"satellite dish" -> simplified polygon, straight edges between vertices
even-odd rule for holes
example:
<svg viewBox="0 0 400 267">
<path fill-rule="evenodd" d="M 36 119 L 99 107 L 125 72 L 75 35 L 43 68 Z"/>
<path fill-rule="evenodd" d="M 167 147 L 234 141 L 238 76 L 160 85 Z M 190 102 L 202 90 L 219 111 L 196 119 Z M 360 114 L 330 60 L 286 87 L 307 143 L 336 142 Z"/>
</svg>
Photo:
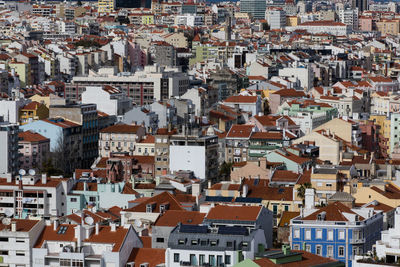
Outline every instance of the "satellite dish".
<svg viewBox="0 0 400 267">
<path fill-rule="evenodd" d="M 26 171 L 24 169 L 20 169 L 19 172 L 20 175 L 22 176 L 26 174 Z"/>
<path fill-rule="evenodd" d="M 124 215 L 127 219 L 128 218 L 132 217 L 132 214 L 131 213 L 127 213 Z"/>
<path fill-rule="evenodd" d="M 13 215 L 13 211 L 9 210 L 11 209 L 7 209 L 5 210 L 5 214 L 7 217 L 11 217 Z"/>
<path fill-rule="evenodd" d="M 86 217 L 84 221 L 85 221 L 85 223 L 89 225 L 93 225 L 94 221 L 95 220 L 91 217 L 90 216 Z"/>
<path fill-rule="evenodd" d="M 10 225 L 11 223 L 11 219 L 9 218 L 3 218 L 2 220 L 2 224 L 5 225 Z"/>
<path fill-rule="evenodd" d="M 142 224 L 141 220 L 137 219 L 135 221 L 135 226 L 137 227 L 141 227 L 142 225 Z"/>
<path fill-rule="evenodd" d="M 31 169 L 28 171 L 29 175 L 34 176 L 36 173 L 37 172 L 33 169 Z"/>
</svg>

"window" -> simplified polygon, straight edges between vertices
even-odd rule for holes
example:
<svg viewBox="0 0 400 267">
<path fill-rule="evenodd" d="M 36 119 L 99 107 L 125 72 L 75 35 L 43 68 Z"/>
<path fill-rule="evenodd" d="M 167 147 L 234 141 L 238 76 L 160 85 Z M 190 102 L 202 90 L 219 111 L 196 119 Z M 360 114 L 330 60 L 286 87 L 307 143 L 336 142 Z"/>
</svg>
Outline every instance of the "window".
<svg viewBox="0 0 400 267">
<path fill-rule="evenodd" d="M 17 237 L 16 242 L 19 243 L 25 243 L 25 239 L 18 239 Z"/>
<path fill-rule="evenodd" d="M 179 253 L 174 253 L 174 262 L 179 262 L 179 260 L 180 256 Z"/>
<path fill-rule="evenodd" d="M 294 244 L 293 246 L 293 250 L 300 250 L 300 245 L 298 244 Z"/>
<path fill-rule="evenodd" d="M 207 245 L 207 241 L 205 240 L 201 240 L 200 244 L 202 245 L 200 246 L 206 246 Z"/>
<path fill-rule="evenodd" d="M 211 266 L 215 266 L 215 256 L 213 255 L 209 255 L 209 265 Z"/>
<path fill-rule="evenodd" d="M 227 248 L 228 247 L 232 247 L 233 246 L 233 242 L 229 241 L 226 243 Z"/>
<path fill-rule="evenodd" d="M 317 245 L 316 248 L 316 254 L 321 256 L 322 254 L 322 246 L 321 245 Z"/>
<path fill-rule="evenodd" d="M 300 238 L 300 229 L 294 229 L 293 236 L 294 234 L 294 238 Z"/>
<path fill-rule="evenodd" d="M 210 245 L 212 246 L 216 246 L 217 245 L 217 241 L 210 241 Z"/>
<path fill-rule="evenodd" d="M 198 245 L 198 240 L 191 240 L 191 245 Z"/>
<path fill-rule="evenodd" d="M 311 252 L 311 245 L 306 245 L 306 250 L 307 252 Z"/>
<path fill-rule="evenodd" d="M 1 237 L 0 240 L 0 242 L 8 242 L 8 238 L 5 237 Z"/>
<path fill-rule="evenodd" d="M 200 266 L 204 264 L 205 262 L 205 255 L 204 254 L 200 254 L 199 257 L 199 264 Z"/>
<path fill-rule="evenodd" d="M 333 246 L 327 246 L 327 257 L 333 257 Z"/>
<path fill-rule="evenodd" d="M 322 230 L 321 229 L 317 229 L 316 232 L 316 238 L 318 239 L 322 239 Z"/>
<path fill-rule="evenodd" d="M 310 240 L 311 238 L 311 230 L 310 229 L 306 229 L 305 232 L 305 239 L 306 239 Z"/>
<path fill-rule="evenodd" d="M 289 205 L 285 205 L 284 208 L 285 211 L 289 211 Z"/>
<path fill-rule="evenodd" d="M 181 239 L 179 241 L 178 239 L 178 244 L 183 245 L 181 244 L 185 244 L 185 240 Z"/>
<path fill-rule="evenodd" d="M 47 196 L 49 198 L 53 197 L 52 196 L 52 194 L 48 193 Z"/>
<path fill-rule="evenodd" d="M 242 247 L 247 248 L 248 246 L 248 242 L 242 242 Z"/>
<path fill-rule="evenodd" d="M 328 236 L 327 239 L 329 240 L 333 240 L 333 230 L 329 230 L 328 232 Z"/>
<path fill-rule="evenodd" d="M 222 255 L 218 255 L 217 258 L 217 266 L 221 266 L 222 262 Z"/>
<path fill-rule="evenodd" d="M 158 237 L 157 239 L 156 237 L 156 242 L 159 243 L 164 243 L 164 238 L 162 238 Z"/>
<path fill-rule="evenodd" d="M 227 264 L 231 264 L 231 256 L 229 255 L 225 255 L 225 262 L 226 266 Z"/>
<path fill-rule="evenodd" d="M 339 246 L 338 251 L 339 258 L 340 257 L 344 257 L 344 246 Z"/>
<path fill-rule="evenodd" d="M 196 258 L 195 254 L 190 254 L 190 264 L 192 265 L 196 265 Z"/>
<path fill-rule="evenodd" d="M 96 197 L 91 196 L 93 197 L 89 197 L 89 201 L 92 202 L 96 202 Z"/>
<path fill-rule="evenodd" d="M 344 230 L 340 230 L 339 233 L 339 239 L 344 240 L 345 238 L 345 231 Z"/>
</svg>

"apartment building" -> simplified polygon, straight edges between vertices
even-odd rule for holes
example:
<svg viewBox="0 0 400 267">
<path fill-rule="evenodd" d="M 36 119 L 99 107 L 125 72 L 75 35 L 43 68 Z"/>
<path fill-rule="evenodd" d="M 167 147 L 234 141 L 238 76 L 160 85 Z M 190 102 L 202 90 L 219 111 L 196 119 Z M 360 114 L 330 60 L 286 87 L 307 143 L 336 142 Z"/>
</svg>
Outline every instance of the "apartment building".
<svg viewBox="0 0 400 267">
<path fill-rule="evenodd" d="M 19 141 L 18 140 L 19 148 L 19 154 L 20 152 L 19 162 L 20 168 L 25 170 L 34 169 L 41 169 L 43 165 L 50 156 L 50 139 L 43 136 L 35 132 L 31 131 L 26 131 L 18 133 Z"/>
<path fill-rule="evenodd" d="M 6 122 L 2 122 L 0 116 L 0 158 L 2 159 L 0 162 L 0 175 L 9 174 L 15 175 L 18 171 L 19 167 L 18 154 L 18 134 L 19 128 L 17 124 L 13 124 Z"/>
</svg>

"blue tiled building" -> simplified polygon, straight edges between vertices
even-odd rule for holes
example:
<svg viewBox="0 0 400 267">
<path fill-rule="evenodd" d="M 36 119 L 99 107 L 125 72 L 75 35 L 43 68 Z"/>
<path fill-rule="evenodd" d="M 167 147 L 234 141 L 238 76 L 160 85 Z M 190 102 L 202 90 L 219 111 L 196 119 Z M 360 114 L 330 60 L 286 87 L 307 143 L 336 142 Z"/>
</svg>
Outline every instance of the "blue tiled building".
<svg viewBox="0 0 400 267">
<path fill-rule="evenodd" d="M 291 220 L 290 231 L 291 248 L 295 250 L 303 249 L 307 251 L 324 257 L 328 257 L 348 263 L 347 266 L 351 266 L 351 262 L 355 255 L 362 254 L 372 249 L 373 244 L 380 239 L 380 233 L 383 228 L 383 213 L 372 208 L 352 208 L 340 202 L 334 202 L 325 207 L 317 209 L 305 209 L 304 214 Z"/>
</svg>

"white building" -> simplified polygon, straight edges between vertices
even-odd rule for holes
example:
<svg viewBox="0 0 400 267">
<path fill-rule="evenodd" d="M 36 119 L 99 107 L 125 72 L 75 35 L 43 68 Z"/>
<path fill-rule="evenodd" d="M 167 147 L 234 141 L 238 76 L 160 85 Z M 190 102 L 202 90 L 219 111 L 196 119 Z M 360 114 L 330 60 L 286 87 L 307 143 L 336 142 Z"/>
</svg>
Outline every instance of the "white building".
<svg viewBox="0 0 400 267">
<path fill-rule="evenodd" d="M 18 162 L 19 157 L 18 148 L 18 130 L 19 128 L 17 124 L 11 124 L 7 122 L 0 122 L 0 175 L 11 174 L 16 174 L 18 170 L 19 166 L 19 160 Z"/>
<path fill-rule="evenodd" d="M 33 267 L 56 266 L 104 266 L 125 267 L 128 261 L 133 248 L 138 248 L 143 246 L 141 241 L 134 229 L 129 225 L 122 227 L 118 227 L 112 222 L 110 226 L 88 225 L 59 224 L 55 220 L 53 224 L 47 225 L 32 251 L 33 259 Z"/>
<path fill-rule="evenodd" d="M 347 35 L 351 33 L 351 27 L 341 22 L 329 21 L 308 21 L 293 27 L 289 27 L 285 28 L 289 31 L 292 31 L 300 29 L 301 30 L 305 30 L 312 34 L 319 34 L 323 33 L 338 36 L 343 36 Z"/>
<path fill-rule="evenodd" d="M 285 27 L 286 25 L 286 14 L 284 10 L 271 9 L 267 9 L 266 12 L 266 19 L 271 30 L 277 29 L 281 29 Z"/>
<path fill-rule="evenodd" d="M 188 170 L 193 171 L 195 176 L 201 179 L 214 179 L 218 174 L 218 136 L 205 136 L 175 135 L 170 138 L 169 167 L 171 172 L 183 170 Z"/>
<path fill-rule="evenodd" d="M 11 223 L 9 225 L 1 224 L 0 229 L 0 250 L 2 261 L 2 265 L 4 264 L 11 267 L 22 266 L 32 266 L 32 248 L 35 244 L 39 237 L 45 225 L 44 220 L 31 220 L 13 219 L 8 221 Z"/>
<path fill-rule="evenodd" d="M 352 265 L 354 267 L 365 267 L 380 266 L 378 267 L 394 266 L 394 263 L 397 263 L 400 258 L 400 245 L 399 241 L 400 231 L 400 207 L 396 207 L 395 216 L 394 228 L 390 228 L 381 232 L 381 240 L 377 241 L 375 245 L 375 250 L 377 258 L 386 260 L 383 262 L 374 262 L 373 260 L 369 262 L 357 262 L 360 260 L 365 259 L 370 257 L 362 256 L 358 256 L 353 260 Z M 388 265 L 384 264 L 388 262 Z"/>
<path fill-rule="evenodd" d="M 178 25 L 183 25 L 193 27 L 203 26 L 203 16 L 192 14 L 186 14 L 184 15 L 180 15 L 176 16 L 175 20 L 175 24 Z"/>
<path fill-rule="evenodd" d="M 10 123 L 19 123 L 19 110 L 31 101 L 32 100 L 20 98 L 22 99 L 11 100 L 13 99 L 6 100 L 4 99 L 0 99 L 0 116 L 1 118 L 2 116 L 4 121 L 8 121 Z"/>
<path fill-rule="evenodd" d="M 358 18 L 358 8 L 354 8 L 356 9 L 340 9 L 339 12 L 339 16 L 340 22 L 350 26 L 352 30 L 358 30 L 358 23 L 359 25 Z"/>
<path fill-rule="evenodd" d="M 296 66 L 292 67 L 288 67 L 281 69 L 279 69 L 279 77 L 291 78 L 293 77 L 299 80 L 300 82 L 300 86 L 305 89 L 308 90 L 312 89 L 314 77 L 314 73 L 311 67 L 309 66 Z"/>
<path fill-rule="evenodd" d="M 106 85 L 107 86 L 100 87 L 88 86 L 82 94 L 82 103 L 87 104 L 92 103 L 97 105 L 97 109 L 109 115 L 118 116 L 123 115 L 132 108 L 132 101 L 125 96 L 120 90 L 114 87 Z"/>
</svg>

